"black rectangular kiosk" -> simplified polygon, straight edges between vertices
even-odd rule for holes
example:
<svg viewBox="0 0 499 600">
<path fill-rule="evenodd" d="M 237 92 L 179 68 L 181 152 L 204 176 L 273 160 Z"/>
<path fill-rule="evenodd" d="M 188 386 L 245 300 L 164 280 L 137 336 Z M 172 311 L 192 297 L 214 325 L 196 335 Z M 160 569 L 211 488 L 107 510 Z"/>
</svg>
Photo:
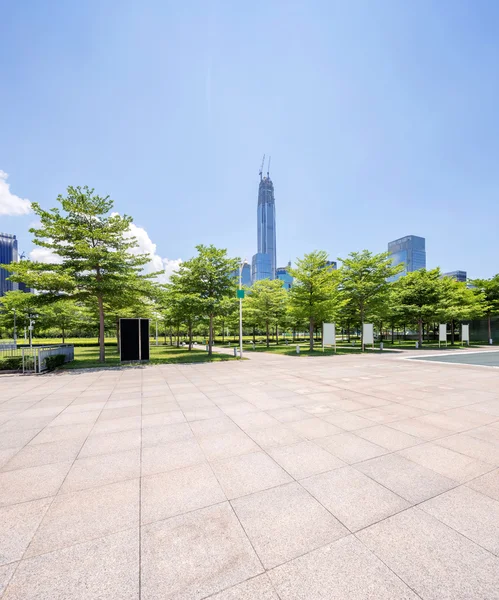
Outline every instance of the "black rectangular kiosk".
<svg viewBox="0 0 499 600">
<path fill-rule="evenodd" d="M 149 319 L 143 318 L 120 318 L 120 361 L 140 361 L 149 360 L 150 355 L 149 342 Z"/>
</svg>

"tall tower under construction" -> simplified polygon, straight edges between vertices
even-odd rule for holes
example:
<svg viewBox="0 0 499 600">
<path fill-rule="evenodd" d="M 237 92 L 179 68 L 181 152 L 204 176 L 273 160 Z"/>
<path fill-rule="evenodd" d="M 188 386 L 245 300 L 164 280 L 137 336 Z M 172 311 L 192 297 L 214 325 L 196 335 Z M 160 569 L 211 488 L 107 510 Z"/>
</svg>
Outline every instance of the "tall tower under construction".
<svg viewBox="0 0 499 600">
<path fill-rule="evenodd" d="M 263 176 L 263 161 L 259 174 L 260 176 L 257 211 L 257 253 L 253 256 L 252 263 L 252 280 L 255 281 L 263 279 L 276 279 L 276 218 L 275 207 L 274 186 L 269 174 L 270 166 L 270 157 L 267 170 L 267 175 Z"/>
</svg>

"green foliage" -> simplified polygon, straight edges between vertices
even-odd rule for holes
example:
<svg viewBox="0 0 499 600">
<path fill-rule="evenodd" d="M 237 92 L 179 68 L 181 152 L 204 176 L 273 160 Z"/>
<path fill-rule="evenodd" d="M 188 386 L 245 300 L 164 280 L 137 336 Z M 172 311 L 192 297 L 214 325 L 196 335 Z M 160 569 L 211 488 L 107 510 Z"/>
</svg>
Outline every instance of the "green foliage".
<svg viewBox="0 0 499 600">
<path fill-rule="evenodd" d="M 293 286 L 289 293 L 290 308 L 294 319 L 308 322 L 309 326 L 310 350 L 313 351 L 314 341 L 314 329 L 316 325 L 335 317 L 344 303 L 339 295 L 338 282 L 339 277 L 338 272 L 332 269 L 328 264 L 328 254 L 324 251 L 314 251 L 297 260 L 296 267 L 289 270 L 294 279 Z"/>
<path fill-rule="evenodd" d="M 267 348 L 269 345 L 269 338 L 270 328 L 278 325 L 282 320 L 286 313 L 288 300 L 288 292 L 284 289 L 280 280 L 266 280 L 256 281 L 251 288 L 250 292 L 246 297 L 244 303 L 244 314 L 249 317 L 249 322 L 266 329 L 266 338 Z"/>
<path fill-rule="evenodd" d="M 51 371 L 64 364 L 65 362 L 65 355 L 63 354 L 58 354 L 56 355 L 48 356 L 45 360 L 45 365 L 47 369 L 47 370 Z"/>
<path fill-rule="evenodd" d="M 393 265 L 391 255 L 387 252 L 378 254 L 374 254 L 367 250 L 360 252 L 351 252 L 347 258 L 342 260 L 340 288 L 344 297 L 347 301 L 352 314 L 362 326 L 366 317 L 373 318 L 387 299 L 390 284 L 388 280 L 394 277 L 403 270 L 403 265 Z"/>
<path fill-rule="evenodd" d="M 7 357 L 0 361 L 0 370 L 21 370 L 22 366 L 22 356 L 10 356 L 12 357 Z"/>
<path fill-rule="evenodd" d="M 105 310 L 115 304 L 120 307 L 151 293 L 153 285 L 149 280 L 157 274 L 143 275 L 142 268 L 149 260 L 149 256 L 136 253 L 137 241 L 129 233 L 132 217 L 109 213 L 113 207 L 113 201 L 108 197 L 94 196 L 94 190 L 84 187 L 68 187 L 67 197 L 59 196 L 60 209 L 43 210 L 37 202 L 32 204 L 33 210 L 40 220 L 41 225 L 30 230 L 34 236 L 34 243 L 51 251 L 54 257 L 51 263 L 38 263 L 31 261 L 24 261 L 6 266 L 12 273 L 11 280 L 22 281 L 43 293 L 45 302 L 59 301 L 61 296 L 85 305 L 91 310 L 98 311 L 99 321 L 100 361 L 105 359 L 104 333 L 105 323 Z"/>
</svg>

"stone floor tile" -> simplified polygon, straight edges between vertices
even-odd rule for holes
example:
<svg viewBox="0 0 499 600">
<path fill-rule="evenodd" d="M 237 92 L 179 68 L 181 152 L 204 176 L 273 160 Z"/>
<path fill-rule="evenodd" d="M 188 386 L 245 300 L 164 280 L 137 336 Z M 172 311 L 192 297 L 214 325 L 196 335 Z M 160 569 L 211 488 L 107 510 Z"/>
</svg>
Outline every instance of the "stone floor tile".
<svg viewBox="0 0 499 600">
<path fill-rule="evenodd" d="M 146 526 L 142 530 L 142 576 L 142 600 L 199 600 L 262 573 L 263 569 L 237 518 L 227 502 Z"/>
<path fill-rule="evenodd" d="M 295 407 L 285 407 L 267 411 L 268 414 L 279 421 L 283 423 L 288 423 L 290 422 L 304 420 L 308 418 L 307 413 L 303 410 L 299 409 Z"/>
<path fill-rule="evenodd" d="M 269 576 L 281 600 L 418 600 L 417 596 L 394 574 L 361 543 L 353 536 L 348 536 L 269 571 Z"/>
<path fill-rule="evenodd" d="M 436 441 L 438 445 L 448 448 L 494 466 L 499 466 L 499 446 L 484 440 L 476 438 L 466 434 L 458 434 Z"/>
<path fill-rule="evenodd" d="M 408 502 L 352 467 L 347 466 L 336 470 L 321 474 L 302 480 L 301 484 L 343 524 L 352 532 L 357 531 L 409 507 Z"/>
<path fill-rule="evenodd" d="M 244 414 L 231 416 L 232 420 L 244 431 L 247 432 L 254 430 L 262 429 L 273 426 L 278 425 L 279 421 L 265 412 L 251 412 Z"/>
<path fill-rule="evenodd" d="M 12 578 L 2 600 L 139 600 L 139 554 L 138 529 L 130 529 L 112 535 L 52 552 L 22 561 Z"/>
<path fill-rule="evenodd" d="M 486 441 L 490 443 L 499 447 L 499 429 L 493 424 L 479 427 L 470 430 L 465 433 L 472 437 Z"/>
<path fill-rule="evenodd" d="M 134 416 L 128 417 L 114 419 L 110 419 L 96 422 L 91 432 L 91 435 L 105 434 L 123 431 L 136 430 L 140 430 L 142 425 L 142 418 L 139 416 Z"/>
<path fill-rule="evenodd" d="M 10 449 L 6 449 L 0 450 L 0 471 L 4 465 L 5 465 L 19 452 L 19 448 L 8 448 Z"/>
<path fill-rule="evenodd" d="M 2 431 L 0 434 L 0 450 L 15 448 L 20 449 L 28 443 L 40 433 L 40 429 L 33 429 L 23 430 L 17 429 L 10 431 Z"/>
<path fill-rule="evenodd" d="M 269 569 L 333 541 L 349 533 L 337 520 L 298 483 L 290 483 L 233 500 L 232 505 L 243 527 L 265 568 Z"/>
<path fill-rule="evenodd" d="M 158 445 L 163 445 L 172 442 L 186 440 L 193 437 L 191 429 L 188 423 L 176 423 L 178 424 L 162 425 L 144 428 L 142 432 L 142 444 L 143 448 Z"/>
<path fill-rule="evenodd" d="M 428 441 L 444 437 L 449 435 L 449 431 L 446 429 L 414 419 L 404 419 L 406 420 L 401 420 L 390 423 L 390 427 L 422 439 Z"/>
<path fill-rule="evenodd" d="M 499 557 L 499 502 L 491 498 L 465 486 L 461 486 L 423 503 L 418 507 Z"/>
<path fill-rule="evenodd" d="M 139 479 L 127 481 L 57 496 L 52 503 L 26 552 L 25 556 L 29 557 L 48 552 L 114 533 L 118 531 L 137 526 L 139 521 Z"/>
<path fill-rule="evenodd" d="M 225 501 L 226 498 L 219 484 L 210 467 L 206 464 L 194 466 L 149 476 L 142 478 L 142 508 L 141 513 L 142 523 L 149 523 Z"/>
<path fill-rule="evenodd" d="M 390 423 L 418 416 L 424 414 L 424 410 L 401 404 L 393 403 L 385 406 L 375 407 L 362 410 L 356 411 L 356 415 L 363 417 L 380 424 Z"/>
<path fill-rule="evenodd" d="M 2 468 L 2 471 L 7 471 L 67 461 L 73 461 L 76 457 L 83 443 L 81 439 L 74 439 L 64 440 L 39 444 L 29 444 L 25 446 Z"/>
<path fill-rule="evenodd" d="M 463 483 L 487 472 L 491 470 L 492 466 L 434 443 L 429 442 L 412 448 L 408 448 L 397 453 L 398 454 L 420 465 L 458 482 Z"/>
<path fill-rule="evenodd" d="M 322 419 L 346 431 L 352 431 L 365 428 L 366 427 L 372 427 L 375 423 L 370 420 L 348 412 L 340 411 L 335 411 L 323 416 Z"/>
<path fill-rule="evenodd" d="M 433 471 L 395 454 L 390 454 L 357 464 L 356 468 L 376 481 L 394 492 L 411 503 L 419 503 L 456 486 L 456 482 Z"/>
<path fill-rule="evenodd" d="M 19 503 L 55 495 L 60 487 L 71 466 L 72 462 L 63 462 L 0 473 L 0 506 L 5 506 Z"/>
<path fill-rule="evenodd" d="M 218 461 L 212 463 L 213 469 L 228 499 L 232 499 L 253 493 L 292 481 L 291 477 L 275 462 L 264 452 L 255 452 Z"/>
<path fill-rule="evenodd" d="M 385 425 L 375 425 L 377 426 L 370 427 L 355 431 L 354 434 L 364 439 L 372 442 L 390 451 L 396 451 L 422 443 L 421 439 L 397 430 Z"/>
<path fill-rule="evenodd" d="M 122 431 L 105 434 L 92 435 L 88 437 L 78 456 L 79 458 L 107 454 L 140 448 L 141 442 L 141 430 L 132 430 Z"/>
<path fill-rule="evenodd" d="M 129 407 L 109 408 L 108 404 L 105 409 L 101 413 L 98 420 L 101 422 L 107 420 L 112 420 L 122 418 L 127 418 L 132 417 L 141 416 L 141 406 L 139 405 L 127 406 Z"/>
<path fill-rule="evenodd" d="M 240 584 L 230 588 L 213 596 L 210 596 L 210 600 L 279 600 L 279 599 L 269 579 L 267 574 L 263 574 L 248 580 Z"/>
<path fill-rule="evenodd" d="M 203 420 L 225 417 L 221 409 L 215 406 L 205 406 L 207 407 L 187 408 L 189 409 L 184 408 L 183 411 L 185 418 L 188 422 L 195 422 Z"/>
<path fill-rule="evenodd" d="M 476 599 L 491 600 L 499 598 L 499 559 L 430 515 L 417 508 L 411 508 L 359 532 L 357 536 L 361 541 L 424 600 L 467 600 Z"/>
<path fill-rule="evenodd" d="M 19 563 L 15 562 L 0 567 L 0 598 L 6 589 L 8 584 L 14 573 Z M 270 599 L 273 597 L 269 597 Z"/>
<path fill-rule="evenodd" d="M 179 423 L 185 423 L 186 421 L 184 414 L 181 410 L 171 410 L 173 411 L 155 413 L 142 416 L 142 426 L 143 428 L 163 425 L 167 425 Z"/>
<path fill-rule="evenodd" d="M 266 449 L 278 446 L 284 446 L 294 444 L 302 441 L 302 438 L 290 428 L 279 423 L 279 424 L 264 429 L 252 430 L 248 431 L 248 435 L 262 448 Z"/>
<path fill-rule="evenodd" d="M 319 418 L 313 417 L 302 421 L 296 421 L 289 423 L 289 427 L 294 430 L 297 434 L 306 439 L 311 440 L 333 435 L 342 432 L 343 430 L 332 424 Z"/>
<path fill-rule="evenodd" d="M 92 456 L 76 460 L 70 470 L 59 492 L 61 494 L 73 492 L 93 487 L 97 487 L 130 479 L 140 477 L 140 447 L 135 449 L 109 454 Z"/>
<path fill-rule="evenodd" d="M 295 479 L 301 479 L 319 473 L 332 470 L 345 465 L 346 464 L 326 450 L 311 441 L 305 441 L 300 443 L 292 445 L 269 449 L 268 453 L 279 465 Z"/>
<path fill-rule="evenodd" d="M 142 475 L 145 476 L 191 466 L 205 462 L 205 456 L 195 438 L 185 440 L 181 441 L 153 447 L 143 448 L 142 453 Z"/>
<path fill-rule="evenodd" d="M 44 498 L 44 499 L 27 502 L 0 508 L 0 565 L 20 560 L 29 544 L 48 508 L 53 498 Z"/>
<path fill-rule="evenodd" d="M 239 401 L 228 404 L 224 404 L 220 406 L 221 409 L 226 415 L 231 416 L 240 415 L 252 412 L 259 412 L 259 409 L 254 405 L 249 402 L 243 401 Z"/>
<path fill-rule="evenodd" d="M 198 421 L 190 423 L 191 429 L 195 436 L 199 438 L 214 435 L 224 434 L 233 431 L 240 431 L 239 427 L 229 418 L 225 416 L 222 417 Z"/>
<path fill-rule="evenodd" d="M 316 443 L 336 456 L 346 463 L 350 464 L 376 457 L 387 453 L 386 449 L 371 442 L 363 439 L 357 436 L 353 433 L 344 433 L 316 440 Z"/>
<path fill-rule="evenodd" d="M 212 461 L 245 454 L 259 450 L 258 445 L 243 431 L 239 429 L 225 433 L 206 436 L 198 439 L 199 443 L 208 460 Z"/>
<path fill-rule="evenodd" d="M 46 427 L 35 437 L 31 440 L 30 444 L 38 444 L 42 443 L 53 442 L 70 439 L 79 439 L 83 442 L 89 434 L 93 426 L 93 423 L 81 423 L 77 424 L 64 425 L 53 427 Z"/>
<path fill-rule="evenodd" d="M 486 495 L 498 501 L 499 501 L 499 468 L 493 471 L 475 479 L 467 483 L 467 487 L 469 487 Z"/>
</svg>

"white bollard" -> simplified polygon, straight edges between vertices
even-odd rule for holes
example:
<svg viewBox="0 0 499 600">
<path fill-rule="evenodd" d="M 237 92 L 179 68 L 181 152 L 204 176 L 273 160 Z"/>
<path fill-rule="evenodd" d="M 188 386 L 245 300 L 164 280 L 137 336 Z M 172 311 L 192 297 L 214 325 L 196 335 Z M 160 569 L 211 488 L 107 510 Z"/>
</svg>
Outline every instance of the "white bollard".
<svg viewBox="0 0 499 600">
<path fill-rule="evenodd" d="M 382 352 L 383 348 L 383 342 L 380 342 L 380 349 Z"/>
<path fill-rule="evenodd" d="M 300 347 L 298 344 L 296 347 L 296 353 L 299 354 L 300 354 Z"/>
<path fill-rule="evenodd" d="M 493 345 L 493 340 L 491 337 L 489 340 L 489 345 Z"/>
<path fill-rule="evenodd" d="M 416 341 L 415 344 L 415 348 L 418 349 L 419 349 L 419 341 Z"/>
<path fill-rule="evenodd" d="M 209 346 L 207 343 L 206 348 L 207 353 L 209 350 Z"/>
<path fill-rule="evenodd" d="M 234 347 L 233 350 L 234 357 L 237 357 L 237 347 Z"/>
</svg>

